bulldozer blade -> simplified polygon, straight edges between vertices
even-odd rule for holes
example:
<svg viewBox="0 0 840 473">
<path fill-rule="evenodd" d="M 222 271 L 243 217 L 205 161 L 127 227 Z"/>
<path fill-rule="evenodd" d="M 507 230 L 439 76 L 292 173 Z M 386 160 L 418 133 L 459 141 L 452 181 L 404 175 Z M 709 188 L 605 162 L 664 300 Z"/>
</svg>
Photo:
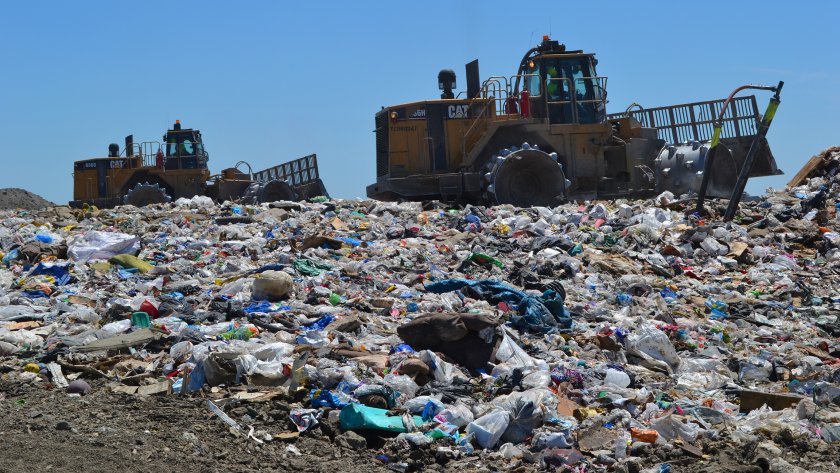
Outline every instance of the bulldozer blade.
<svg viewBox="0 0 840 473">
<path fill-rule="evenodd" d="M 736 184 L 737 179 L 745 160 L 751 142 L 754 136 L 738 139 L 722 140 L 717 151 L 712 167 L 707 195 L 713 197 L 729 198 Z M 761 137 L 758 144 L 759 148 L 755 158 L 754 165 L 749 177 L 758 177 L 783 174 L 777 167 L 776 162 L 766 139 Z"/>
</svg>

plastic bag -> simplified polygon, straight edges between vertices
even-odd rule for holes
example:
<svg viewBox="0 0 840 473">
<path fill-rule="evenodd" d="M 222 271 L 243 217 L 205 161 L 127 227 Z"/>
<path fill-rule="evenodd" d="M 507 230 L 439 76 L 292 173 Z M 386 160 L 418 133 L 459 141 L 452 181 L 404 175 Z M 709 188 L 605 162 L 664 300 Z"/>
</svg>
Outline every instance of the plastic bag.
<svg viewBox="0 0 840 473">
<path fill-rule="evenodd" d="M 661 436 L 666 440 L 671 441 L 675 439 L 680 438 L 684 441 L 691 443 L 695 442 L 699 434 L 702 430 L 698 425 L 691 423 L 682 423 L 675 419 L 670 414 L 652 423 L 651 426 Z"/>
<path fill-rule="evenodd" d="M 431 371 L 435 380 L 441 382 L 448 384 L 451 384 L 454 378 L 456 370 L 455 366 L 442 360 L 433 352 L 429 350 L 424 350 L 419 353 L 419 358 L 427 365 L 431 368 Z"/>
<path fill-rule="evenodd" d="M 629 348 L 634 349 L 646 354 L 655 359 L 663 361 L 669 365 L 672 369 L 676 369 L 680 363 L 680 359 L 674 347 L 671 343 L 667 335 L 653 325 L 648 323 L 644 323 L 628 337 L 627 342 Z"/>
<path fill-rule="evenodd" d="M 474 420 L 473 414 L 469 407 L 461 402 L 455 404 L 447 407 L 434 418 L 440 422 L 452 424 L 460 428 L 464 427 Z"/>
<path fill-rule="evenodd" d="M 140 249 L 139 237 L 117 232 L 105 232 L 92 230 L 86 233 L 81 237 L 75 239 L 68 244 L 68 257 L 74 261 L 87 262 L 93 260 L 106 260 L 118 254 L 136 254 Z"/>
<path fill-rule="evenodd" d="M 761 382 L 770 378 L 772 371 L 772 364 L 766 360 L 754 356 L 742 361 L 739 371 L 739 381 L 756 380 Z"/>
<path fill-rule="evenodd" d="M 537 428 L 541 426 L 545 418 L 552 416 L 557 404 L 556 397 L 549 389 L 531 389 L 521 392 L 515 392 L 506 396 L 500 396 L 491 402 L 496 408 L 504 410 L 510 414 L 509 424 L 503 434 L 502 439 L 507 442 L 522 443 Z"/>
<path fill-rule="evenodd" d="M 543 388 L 548 387 L 551 381 L 551 376 L 549 372 L 545 371 L 534 371 L 524 376 L 522 380 L 522 386 L 527 389 L 539 388 Z"/>
<path fill-rule="evenodd" d="M 631 381 L 630 377 L 624 372 L 610 368 L 607 368 L 604 383 L 608 385 L 614 385 L 622 388 L 626 388 L 630 385 Z"/>
<path fill-rule="evenodd" d="M 383 383 L 386 385 L 397 391 L 407 399 L 413 399 L 419 387 L 412 378 L 406 375 L 401 375 L 389 374 L 384 377 Z"/>
<path fill-rule="evenodd" d="M 443 411 L 445 406 L 440 400 L 440 394 L 437 397 L 423 396 L 416 397 L 407 401 L 402 406 L 411 413 L 417 415 L 421 414 L 424 410 L 429 402 L 432 402 L 436 407 L 438 412 Z"/>
<path fill-rule="evenodd" d="M 466 433 L 474 435 L 475 440 L 483 449 L 491 449 L 498 443 L 509 424 L 510 420 L 510 415 L 506 410 L 497 409 L 469 423 L 466 428 Z"/>
<path fill-rule="evenodd" d="M 505 332 L 502 340 L 496 351 L 496 358 L 500 363 L 504 363 L 512 367 L 532 367 L 537 365 L 534 359 L 527 354 L 519 345 L 515 343 L 511 337 Z"/>
</svg>

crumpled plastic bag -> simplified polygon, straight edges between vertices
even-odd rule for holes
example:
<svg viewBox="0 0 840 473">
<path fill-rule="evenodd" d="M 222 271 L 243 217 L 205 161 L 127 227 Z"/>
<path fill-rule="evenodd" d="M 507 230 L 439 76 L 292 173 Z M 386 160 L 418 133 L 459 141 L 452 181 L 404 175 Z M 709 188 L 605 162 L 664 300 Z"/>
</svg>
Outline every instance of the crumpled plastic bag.
<svg viewBox="0 0 840 473">
<path fill-rule="evenodd" d="M 669 441 L 679 438 L 687 442 L 691 443 L 695 442 L 698 436 L 703 430 L 697 425 L 693 423 L 684 423 L 675 419 L 670 414 L 657 420 L 651 424 L 652 428 L 657 431 L 660 436 Z"/>
<path fill-rule="evenodd" d="M 466 428 L 467 435 L 472 434 L 479 445 L 485 449 L 491 449 L 498 443 L 510 423 L 510 413 L 501 409 L 496 409 L 468 424 Z"/>
<path fill-rule="evenodd" d="M 543 388 L 536 388 L 520 392 L 515 392 L 505 396 L 501 396 L 493 400 L 491 404 L 509 413 L 510 417 L 509 422 L 501 437 L 505 442 L 520 443 L 530 436 L 535 429 L 541 426 L 546 418 L 550 418 L 557 405 L 557 399 L 550 390 Z"/>
<path fill-rule="evenodd" d="M 507 333 L 503 333 L 503 338 L 496 351 L 495 356 L 496 360 L 502 363 L 504 363 L 514 368 L 519 367 L 532 367 L 537 366 L 536 361 L 531 357 L 520 347 L 513 340 Z"/>
<path fill-rule="evenodd" d="M 77 238 L 71 241 L 68 246 L 68 257 L 74 261 L 85 262 L 93 260 L 107 260 L 116 255 L 121 254 L 137 254 L 140 250 L 140 246 L 139 237 L 119 232 L 106 232 L 93 230 L 86 233 L 80 238 Z"/>
<path fill-rule="evenodd" d="M 637 350 L 655 359 L 667 363 L 673 371 L 680 365 L 680 358 L 668 337 L 664 332 L 656 328 L 653 324 L 644 323 L 631 334 L 627 337 L 627 345 L 629 350 Z"/>
</svg>

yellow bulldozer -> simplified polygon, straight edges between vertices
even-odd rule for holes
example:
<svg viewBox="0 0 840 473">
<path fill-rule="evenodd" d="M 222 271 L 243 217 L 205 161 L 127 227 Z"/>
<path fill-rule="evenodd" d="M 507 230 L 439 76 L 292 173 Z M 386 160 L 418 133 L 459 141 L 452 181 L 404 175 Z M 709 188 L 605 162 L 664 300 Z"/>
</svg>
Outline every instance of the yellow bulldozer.
<svg viewBox="0 0 840 473">
<path fill-rule="evenodd" d="M 127 204 L 138 206 L 167 202 L 181 197 L 188 198 L 198 195 L 208 196 L 217 201 L 234 200 L 250 203 L 258 203 L 282 200 L 300 200 L 318 196 L 329 197 L 319 174 L 317 158 L 314 154 L 254 173 L 249 164 L 241 160 L 232 168 L 224 169 L 220 174 L 212 175 L 208 167 L 209 155 L 206 150 L 199 130 L 182 127 L 179 120 L 163 137 L 163 142 L 153 141 L 135 143 L 132 135 L 126 136 L 123 150 L 115 143 L 110 144 L 108 156 L 74 162 L 74 199 L 69 204 L 76 208 L 86 204 L 104 208 Z"/>
<path fill-rule="evenodd" d="M 407 103 L 383 108 L 375 116 L 377 182 L 366 187 L 368 197 L 383 200 L 443 200 L 487 204 L 540 205 L 553 206 L 564 201 L 619 198 L 644 198 L 668 190 L 677 195 L 708 189 L 708 195 L 728 197 L 742 168 L 747 168 L 747 177 L 781 174 L 768 145 L 754 95 L 647 109 L 634 105 L 621 113 L 607 114 L 607 77 L 597 75 L 595 54 L 570 49 L 546 36 L 541 43 L 525 53 L 514 76 L 494 76 L 480 82 L 477 60 L 466 65 L 467 89 L 455 96 L 456 80 L 454 71 L 444 68 L 437 77 L 442 99 Z M 709 149 L 717 147 L 713 168 L 704 170 Z"/>
</svg>

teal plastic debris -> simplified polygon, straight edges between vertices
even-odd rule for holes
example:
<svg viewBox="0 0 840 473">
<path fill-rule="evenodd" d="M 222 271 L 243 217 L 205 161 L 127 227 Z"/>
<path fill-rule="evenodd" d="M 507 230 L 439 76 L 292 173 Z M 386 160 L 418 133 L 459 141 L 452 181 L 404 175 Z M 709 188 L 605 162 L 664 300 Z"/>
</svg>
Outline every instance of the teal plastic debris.
<svg viewBox="0 0 840 473">
<path fill-rule="evenodd" d="M 399 433 L 409 432 L 408 431 L 401 416 L 392 416 L 387 414 L 388 410 L 370 407 L 360 404 L 354 403 L 346 406 L 341 410 L 339 418 L 341 430 L 375 430 Z M 410 416 L 417 427 L 423 424 L 423 419 L 418 416 Z"/>
</svg>

